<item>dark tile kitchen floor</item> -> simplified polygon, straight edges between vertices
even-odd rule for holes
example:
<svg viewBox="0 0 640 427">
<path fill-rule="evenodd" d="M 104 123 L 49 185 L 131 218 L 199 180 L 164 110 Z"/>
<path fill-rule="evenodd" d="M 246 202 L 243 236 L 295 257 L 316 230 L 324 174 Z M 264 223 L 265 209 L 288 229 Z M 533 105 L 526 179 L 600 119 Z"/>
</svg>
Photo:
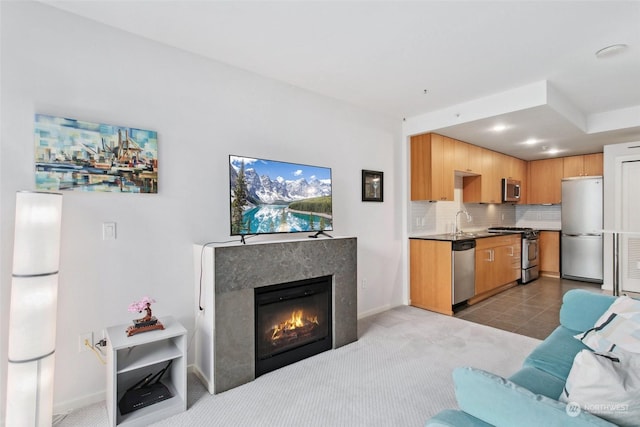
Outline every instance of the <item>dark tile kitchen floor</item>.
<svg viewBox="0 0 640 427">
<path fill-rule="evenodd" d="M 559 324 L 559 311 L 564 293 L 571 289 L 584 289 L 599 293 L 604 293 L 597 284 L 545 277 L 540 278 L 525 285 L 518 285 L 476 304 L 456 310 L 454 316 L 472 322 L 486 325 L 527 336 L 540 339 L 546 338 Z"/>
</svg>

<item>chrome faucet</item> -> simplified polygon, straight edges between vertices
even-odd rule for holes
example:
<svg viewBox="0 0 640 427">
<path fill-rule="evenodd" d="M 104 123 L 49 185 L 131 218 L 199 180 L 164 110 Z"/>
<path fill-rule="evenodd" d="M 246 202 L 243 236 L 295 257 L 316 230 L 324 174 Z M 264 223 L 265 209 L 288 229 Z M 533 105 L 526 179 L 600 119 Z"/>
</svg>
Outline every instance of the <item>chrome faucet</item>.
<svg viewBox="0 0 640 427">
<path fill-rule="evenodd" d="M 460 213 L 464 213 L 466 217 L 468 223 L 472 221 L 472 218 L 466 210 L 461 210 L 456 213 L 455 222 L 455 235 L 461 234 L 462 232 L 463 231 L 459 230 L 458 223 L 458 217 Z"/>
</svg>

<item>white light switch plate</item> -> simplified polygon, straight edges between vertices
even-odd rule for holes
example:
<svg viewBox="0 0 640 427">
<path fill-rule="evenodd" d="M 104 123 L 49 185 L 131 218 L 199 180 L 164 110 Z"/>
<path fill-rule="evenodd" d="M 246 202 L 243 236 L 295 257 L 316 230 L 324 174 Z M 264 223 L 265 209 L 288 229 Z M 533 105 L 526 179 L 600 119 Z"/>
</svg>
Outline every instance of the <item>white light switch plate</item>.
<svg viewBox="0 0 640 427">
<path fill-rule="evenodd" d="M 116 238 L 116 223 L 114 222 L 107 222 L 103 223 L 102 228 L 103 240 L 115 240 Z"/>
</svg>

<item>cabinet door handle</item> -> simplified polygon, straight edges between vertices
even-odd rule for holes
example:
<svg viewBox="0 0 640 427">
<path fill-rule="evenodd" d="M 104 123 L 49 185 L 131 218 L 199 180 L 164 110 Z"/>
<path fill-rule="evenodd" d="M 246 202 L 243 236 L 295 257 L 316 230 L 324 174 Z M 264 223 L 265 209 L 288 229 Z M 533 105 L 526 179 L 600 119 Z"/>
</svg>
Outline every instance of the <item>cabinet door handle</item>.
<svg viewBox="0 0 640 427">
<path fill-rule="evenodd" d="M 511 251 L 512 252 L 508 255 L 512 257 L 514 256 L 514 247 L 512 246 L 510 246 Z"/>
<path fill-rule="evenodd" d="M 490 262 L 492 261 L 492 250 L 488 249 L 490 250 L 486 250 L 486 251 L 488 254 L 488 258 L 487 258 L 483 261 Z"/>
</svg>

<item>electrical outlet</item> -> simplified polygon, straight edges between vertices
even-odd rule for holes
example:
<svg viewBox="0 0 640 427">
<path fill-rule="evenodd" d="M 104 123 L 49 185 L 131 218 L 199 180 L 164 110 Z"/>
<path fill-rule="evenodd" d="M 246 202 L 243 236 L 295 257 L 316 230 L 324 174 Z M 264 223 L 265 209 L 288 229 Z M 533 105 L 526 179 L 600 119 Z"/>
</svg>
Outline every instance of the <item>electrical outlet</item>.
<svg viewBox="0 0 640 427">
<path fill-rule="evenodd" d="M 367 279 L 365 278 L 363 278 L 361 282 L 361 288 L 364 289 L 367 287 Z"/>
<path fill-rule="evenodd" d="M 89 347 L 85 345 L 85 341 L 87 342 L 89 346 L 94 346 L 93 345 L 93 334 L 92 332 L 88 332 L 83 334 L 79 335 L 78 348 L 78 352 L 82 352 L 89 351 Z"/>
</svg>

